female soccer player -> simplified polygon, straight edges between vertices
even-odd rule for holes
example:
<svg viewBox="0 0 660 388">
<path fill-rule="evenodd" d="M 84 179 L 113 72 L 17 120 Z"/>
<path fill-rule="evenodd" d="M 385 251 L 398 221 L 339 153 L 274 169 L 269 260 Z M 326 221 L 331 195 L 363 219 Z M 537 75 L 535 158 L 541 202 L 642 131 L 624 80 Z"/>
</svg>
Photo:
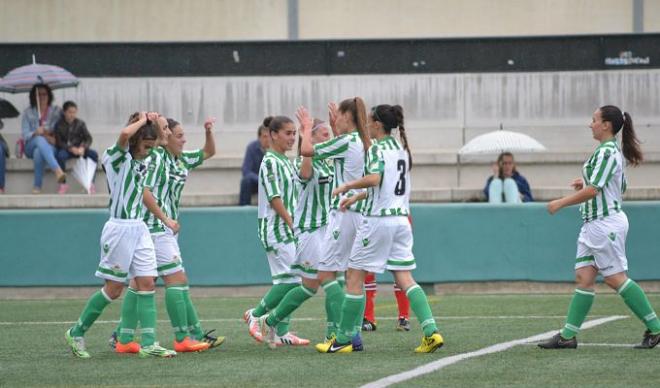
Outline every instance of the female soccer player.
<svg viewBox="0 0 660 388">
<path fill-rule="evenodd" d="M 64 334 L 73 354 L 81 358 L 90 358 L 83 336 L 109 303 L 120 296 L 128 276 L 135 278 L 137 299 L 137 313 L 134 319 L 139 322 L 142 328 L 142 346 L 133 343 L 131 347 L 142 356 L 173 357 L 177 353 L 163 348 L 155 341 L 156 320 L 155 289 L 154 278 L 157 274 L 154 247 L 145 224 L 142 220 L 144 212 L 142 199 L 143 183 L 147 170 L 145 165 L 141 162 L 155 145 L 158 138 L 158 132 L 153 122 L 158 118 L 156 114 L 135 113 L 130 117 L 128 126 L 122 130 L 116 144 L 105 151 L 102 160 L 110 189 L 110 218 L 104 226 L 101 237 L 101 257 L 96 276 L 106 280 L 104 287 L 90 298 L 77 323 Z"/>
<path fill-rule="evenodd" d="M 337 106 L 330 103 L 330 123 L 339 135 L 331 140 L 313 145 L 310 136 L 302 135 L 301 155 L 319 160 L 331 159 L 334 163 L 333 190 L 344 183 L 362 177 L 364 166 L 364 156 L 371 143 L 366 126 L 366 110 L 363 100 L 359 97 L 344 100 Z M 318 268 L 318 277 L 326 295 L 325 305 L 327 316 L 326 342 L 331 341 L 336 332 L 344 296 L 343 286 L 337 281 L 337 272 L 345 271 L 358 227 L 363 219 L 361 212 L 363 207 L 363 202 L 356 202 L 351 205 L 348 212 L 338 212 L 340 197 L 335 197 L 331 202 L 326 234 L 323 244 L 322 256 Z M 354 323 L 359 332 L 362 322 L 362 313 Z M 348 196 L 356 195 L 357 191 L 349 191 Z M 361 347 L 361 343 L 355 347 Z"/>
<path fill-rule="evenodd" d="M 248 326 L 249 334 L 259 342 L 263 342 L 263 336 L 257 319 L 276 307 L 289 291 L 299 286 L 301 281 L 299 276 L 294 273 L 291 268 L 295 261 L 296 251 L 293 220 L 292 215 L 295 209 L 297 192 L 294 167 L 284 153 L 291 150 L 296 139 L 296 129 L 292 120 L 284 115 L 264 119 L 263 125 L 269 128 L 271 139 L 271 146 L 264 156 L 259 171 L 258 196 L 258 235 L 267 255 L 272 277 L 273 286 L 256 307 L 245 312 L 244 318 Z M 310 340 L 299 338 L 288 331 L 288 316 L 279 331 L 281 343 L 296 345 L 308 345 Z"/>
<path fill-rule="evenodd" d="M 320 284 L 317 274 L 319 261 L 322 256 L 322 246 L 326 231 L 331 194 L 333 171 L 332 166 L 324 160 L 313 159 L 309 157 L 298 157 L 295 162 L 297 177 L 301 186 L 294 215 L 294 233 L 297 239 L 296 260 L 291 267 L 293 272 L 302 277 L 302 285 L 289 291 L 278 305 L 268 314 L 260 318 L 260 330 L 270 348 L 287 343 L 276 330 L 277 325 L 288 317 L 308 299 L 315 295 Z M 297 111 L 297 116 L 300 123 L 301 132 L 311 132 L 312 143 L 317 144 L 328 140 L 330 136 L 328 128 L 323 121 L 317 120 L 312 121 L 308 113 L 303 107 Z"/>
<path fill-rule="evenodd" d="M 433 352 L 442 346 L 444 341 L 439 333 L 424 291 L 414 280 L 410 271 L 416 267 L 412 251 L 413 239 L 409 221 L 410 171 L 412 161 L 405 131 L 403 112 L 401 106 L 379 105 L 372 109 L 368 122 L 370 133 L 377 140 L 368 150 L 365 165 L 365 177 L 344 183 L 333 190 L 333 196 L 359 189 L 369 189 L 354 196 L 342 199 L 341 209 L 350 208 L 357 200 L 366 198 L 363 208 L 364 218 L 354 242 L 348 265 L 346 295 L 342 306 L 340 326 L 335 339 L 329 343 L 317 344 L 316 349 L 323 353 L 339 353 L 352 352 L 351 339 L 355 333 L 355 319 L 362 319 L 363 294 L 364 280 L 367 272 L 382 273 L 386 269 L 392 271 L 397 285 L 406 292 L 412 308 L 420 323 L 424 333 L 421 344 L 414 351 L 421 353 Z M 398 128 L 402 143 L 390 135 L 394 128 Z"/>
<path fill-rule="evenodd" d="M 590 126 L 594 139 L 600 143 L 593 154 L 583 165 L 582 176 L 571 183 L 577 193 L 550 202 L 547 206 L 549 214 L 554 214 L 565 207 L 581 203 L 580 209 L 584 223 L 578 236 L 575 269 L 577 287 L 569 307 L 566 323 L 559 333 L 546 342 L 538 345 L 544 349 L 577 348 L 576 336 L 592 305 L 595 296 L 594 287 L 598 272 L 602 275 L 606 284 L 618 292 L 626 304 L 647 327 L 642 342 L 636 348 L 654 348 L 660 340 L 660 321 L 640 286 L 627 276 L 628 265 L 625 250 L 625 244 L 628 228 L 628 219 L 622 208 L 622 196 L 626 188 L 624 158 L 634 167 L 644 160 L 638 140 L 636 137 L 631 116 L 613 105 L 606 105 L 596 110 L 593 114 Z M 622 150 L 618 147 L 616 135 L 622 131 Z"/>
</svg>

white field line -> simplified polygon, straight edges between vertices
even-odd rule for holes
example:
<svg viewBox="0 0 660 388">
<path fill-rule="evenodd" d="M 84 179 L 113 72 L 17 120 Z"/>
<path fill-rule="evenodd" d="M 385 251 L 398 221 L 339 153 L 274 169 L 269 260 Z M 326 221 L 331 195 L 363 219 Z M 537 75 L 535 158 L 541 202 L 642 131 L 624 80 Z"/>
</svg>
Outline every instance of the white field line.
<svg viewBox="0 0 660 388">
<path fill-rule="evenodd" d="M 504 351 L 512 348 L 516 346 L 533 342 L 537 342 L 550 337 L 556 334 L 558 330 L 554 330 L 529 337 L 497 344 L 474 351 L 441 358 L 437 360 L 407 371 L 386 377 L 364 385 L 360 388 L 381 388 L 412 379 L 436 371 L 453 364 L 472 358 Z M 582 329 L 587 329 L 613 321 L 627 318 L 627 316 L 609 316 L 604 318 L 595 319 L 587 322 L 582 325 Z"/>
<path fill-rule="evenodd" d="M 514 315 L 510 316 L 502 315 L 500 316 L 436 316 L 435 319 L 440 321 L 445 320 L 460 320 L 473 319 L 488 320 L 492 319 L 499 320 L 552 319 L 564 319 L 565 315 Z M 0 321 L 0 326 L 4 326 L 41 325 L 55 325 L 72 324 L 77 321 Z M 243 322 L 243 318 L 215 318 L 213 319 L 201 319 L 200 322 Z M 306 317 L 302 318 L 293 318 L 292 321 L 325 321 L 325 318 L 317 317 Z M 119 320 L 98 320 L 93 324 L 116 324 Z M 399 319 L 396 317 L 376 317 L 377 321 L 383 320 L 388 321 L 393 321 Z M 159 323 L 169 323 L 169 320 L 158 320 Z M 600 317 L 591 315 L 591 317 Z"/>
<path fill-rule="evenodd" d="M 638 344 L 628 344 L 606 343 L 587 343 L 579 342 L 577 347 L 606 347 L 627 348 L 632 348 Z M 530 346 L 535 346 L 538 344 L 534 343 L 527 343 L 521 345 Z"/>
</svg>

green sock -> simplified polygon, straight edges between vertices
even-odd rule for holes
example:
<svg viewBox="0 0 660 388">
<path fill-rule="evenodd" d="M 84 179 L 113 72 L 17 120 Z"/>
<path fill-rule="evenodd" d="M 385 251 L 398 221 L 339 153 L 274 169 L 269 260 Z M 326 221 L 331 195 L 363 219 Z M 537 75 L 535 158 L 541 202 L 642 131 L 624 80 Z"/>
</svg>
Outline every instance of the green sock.
<svg viewBox="0 0 660 388">
<path fill-rule="evenodd" d="M 355 334 L 355 328 L 356 316 L 360 316 L 360 312 L 363 308 L 365 301 L 364 294 L 356 295 L 346 293 L 341 311 L 341 316 L 339 325 L 339 329 L 337 332 L 337 342 L 342 343 L 346 343 L 351 342 L 351 340 Z"/>
<path fill-rule="evenodd" d="M 185 285 L 171 285 L 166 286 L 165 297 L 166 308 L 170 319 L 171 324 L 174 330 L 176 341 L 183 341 L 189 334 L 188 330 L 187 307 L 183 295 L 184 291 L 188 287 Z"/>
<path fill-rule="evenodd" d="M 564 339 L 570 339 L 576 336 L 592 305 L 595 297 L 595 294 L 593 290 L 576 288 L 574 295 L 570 304 L 564 328 L 561 329 L 560 334 Z"/>
<path fill-rule="evenodd" d="M 619 289 L 618 292 L 624 300 L 626 304 L 645 325 L 652 334 L 656 334 L 660 333 L 660 322 L 647 297 L 644 291 L 636 282 L 629 278 Z"/>
<path fill-rule="evenodd" d="M 336 333 L 338 328 L 340 317 L 342 304 L 344 299 L 344 291 L 336 279 L 323 284 L 322 286 L 326 295 L 325 304 L 327 319 L 326 338 L 329 338 Z"/>
<path fill-rule="evenodd" d="M 142 337 L 141 342 L 141 346 L 149 346 L 155 344 L 156 317 L 157 319 L 155 299 L 155 291 L 137 291 L 138 298 L 137 305 L 138 316 L 141 328 Z"/>
<path fill-rule="evenodd" d="M 419 321 L 425 336 L 431 336 L 433 333 L 438 331 L 433 315 L 428 302 L 427 296 L 419 285 L 416 284 L 410 287 L 406 290 L 406 295 L 409 300 L 411 308 Z"/>
<path fill-rule="evenodd" d="M 298 287 L 292 289 L 287 293 L 276 307 L 272 310 L 267 319 L 266 322 L 269 326 L 274 326 L 289 316 L 308 299 L 312 297 L 316 292 L 316 290 L 307 287 L 303 285 L 299 285 Z"/>
<path fill-rule="evenodd" d="M 187 324 L 187 328 L 192 337 L 197 340 L 201 340 L 204 334 L 198 315 L 197 311 L 191 299 L 189 291 L 189 287 L 190 286 L 186 285 L 182 293 L 183 299 L 185 303 L 186 309 Z"/>
<path fill-rule="evenodd" d="M 346 284 L 345 273 L 343 272 L 338 272 L 336 275 L 336 279 L 341 287 L 343 289 L 344 289 Z"/>
<path fill-rule="evenodd" d="M 138 320 L 137 311 L 137 298 L 136 290 L 129 288 L 128 289 L 124 296 L 121 307 L 121 315 L 120 322 L 117 329 L 118 340 L 123 344 L 129 343 L 134 340 L 135 331 L 137 327 Z"/>
<path fill-rule="evenodd" d="M 89 329 L 105 308 L 107 306 L 111 303 L 112 299 L 106 295 L 103 289 L 101 289 L 93 294 L 88 300 L 86 305 L 81 314 L 76 324 L 71 328 L 71 336 L 78 337 L 84 336 L 85 332 Z"/>
<path fill-rule="evenodd" d="M 366 298 L 363 298 L 361 308 L 358 314 L 355 318 L 355 324 L 354 322 L 355 328 L 355 333 L 360 333 L 362 330 L 362 322 L 363 322 L 366 305 Z"/>
<path fill-rule="evenodd" d="M 286 316 L 286 317 L 276 324 L 276 333 L 278 336 L 282 336 L 288 333 L 289 332 L 290 322 L 291 319 L 290 316 Z"/>
<path fill-rule="evenodd" d="M 281 284 L 274 284 L 273 286 L 262 299 L 257 307 L 256 306 L 252 313 L 254 317 L 259 317 L 265 314 L 269 311 L 276 307 L 288 292 L 292 289 L 300 285 L 297 283 L 283 283 Z"/>
</svg>

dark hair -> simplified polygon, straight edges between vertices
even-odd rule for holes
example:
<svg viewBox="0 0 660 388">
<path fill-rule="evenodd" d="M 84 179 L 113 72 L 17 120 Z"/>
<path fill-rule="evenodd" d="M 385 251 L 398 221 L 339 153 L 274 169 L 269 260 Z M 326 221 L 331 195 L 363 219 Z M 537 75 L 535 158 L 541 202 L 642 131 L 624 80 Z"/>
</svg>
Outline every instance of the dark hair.
<svg viewBox="0 0 660 388">
<path fill-rule="evenodd" d="M 53 103 L 54 97 L 52 91 L 52 90 L 48 85 L 44 84 L 37 84 L 33 85 L 29 93 L 30 106 L 32 107 L 36 107 L 37 105 L 37 88 L 42 88 L 46 90 L 48 95 L 48 101 L 47 105 L 49 106 Z"/>
<path fill-rule="evenodd" d="M 383 104 L 373 107 L 371 112 L 372 119 L 383 124 L 383 128 L 386 134 L 390 135 L 393 128 L 398 128 L 402 144 L 405 150 L 408 152 L 410 169 L 412 166 L 412 158 L 404 124 L 403 108 L 399 105 L 390 106 L 392 105 Z"/>
<path fill-rule="evenodd" d="M 620 131 L 622 131 L 622 149 L 625 159 L 633 166 L 639 165 L 643 160 L 643 155 L 640 147 L 640 143 L 635 133 L 632 119 L 629 113 L 621 111 L 618 107 L 611 105 L 607 105 L 599 108 L 602 121 L 610 122 L 612 126 L 613 135 L 616 135 Z"/>
<path fill-rule="evenodd" d="M 499 177 L 500 179 L 504 179 L 503 171 L 502 166 L 504 156 L 505 157 L 510 157 L 515 160 L 513 155 L 510 151 L 505 151 L 501 153 L 500 154 L 497 159 L 497 164 L 499 168 Z M 513 173 L 517 172 L 517 171 L 514 163 Z"/>
<path fill-rule="evenodd" d="M 258 126 L 257 137 L 259 138 L 263 132 L 267 131 L 269 128 L 266 126 L 262 124 Z"/>
<path fill-rule="evenodd" d="M 167 118 L 168 127 L 172 130 L 177 126 L 181 124 L 173 118 Z"/>
<path fill-rule="evenodd" d="M 268 128 L 272 132 L 278 132 L 285 124 L 289 123 L 293 123 L 293 120 L 286 116 L 267 116 L 263 121 L 263 126 Z"/>
<path fill-rule="evenodd" d="M 137 132 L 132 135 L 129 139 L 129 152 L 133 154 L 139 142 L 143 140 L 157 140 L 159 136 L 159 130 L 156 122 L 153 122 L 148 120 L 143 126 L 139 128 Z M 140 112 L 135 112 L 130 115 L 127 124 L 128 125 L 132 124 L 138 121 L 140 116 Z"/>
<path fill-rule="evenodd" d="M 63 111 L 65 111 L 72 107 L 77 109 L 77 104 L 74 102 L 69 100 L 64 103 L 62 107 Z"/>
<path fill-rule="evenodd" d="M 366 139 L 370 138 L 367 132 L 366 121 L 366 107 L 364 101 L 359 97 L 353 97 L 355 98 L 346 99 L 341 102 L 338 107 L 338 110 L 343 113 L 350 112 L 352 116 L 354 124 L 355 124 L 361 138 Z"/>
</svg>

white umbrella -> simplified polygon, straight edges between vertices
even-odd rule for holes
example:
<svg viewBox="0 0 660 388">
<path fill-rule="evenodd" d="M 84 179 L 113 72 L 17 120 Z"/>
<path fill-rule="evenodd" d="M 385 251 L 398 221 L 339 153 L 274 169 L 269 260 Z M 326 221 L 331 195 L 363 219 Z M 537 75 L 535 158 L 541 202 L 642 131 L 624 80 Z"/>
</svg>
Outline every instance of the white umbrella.
<svg viewBox="0 0 660 388">
<path fill-rule="evenodd" d="M 462 147 L 458 152 L 459 155 L 480 154 L 498 154 L 505 151 L 514 152 L 534 152 L 545 151 L 546 149 L 542 144 L 533 138 L 525 134 L 504 130 L 498 130 L 475 137 Z"/>
<path fill-rule="evenodd" d="M 77 158 L 72 170 L 72 174 L 75 179 L 79 182 L 89 194 L 90 190 L 96 170 L 97 164 L 93 160 L 89 158 L 81 157 Z"/>
<path fill-rule="evenodd" d="M 547 149 L 539 142 L 526 134 L 504 130 L 499 130 L 490 132 L 473 138 L 458 151 L 457 165 L 457 182 L 459 187 L 461 183 L 461 155 L 488 154 L 499 154 L 506 151 L 511 152 L 542 152 Z"/>
</svg>

